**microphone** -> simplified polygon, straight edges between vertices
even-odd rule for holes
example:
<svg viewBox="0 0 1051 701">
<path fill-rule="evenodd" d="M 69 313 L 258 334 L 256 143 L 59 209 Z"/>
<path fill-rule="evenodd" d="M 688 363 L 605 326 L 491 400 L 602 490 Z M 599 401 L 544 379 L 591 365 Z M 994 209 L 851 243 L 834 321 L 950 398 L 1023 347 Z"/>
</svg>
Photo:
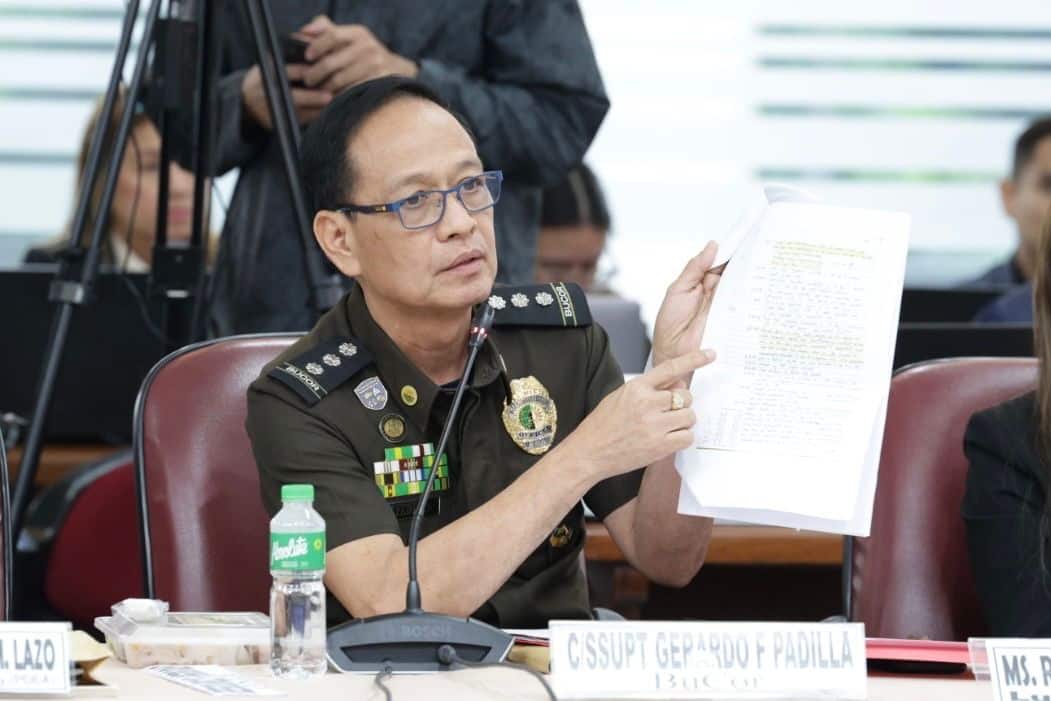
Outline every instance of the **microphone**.
<svg viewBox="0 0 1051 701">
<path fill-rule="evenodd" d="M 420 527 L 427 502 L 430 496 L 441 459 L 457 415 L 463 395 L 470 377 L 476 357 L 491 327 L 495 311 L 488 303 L 483 303 L 473 322 L 468 342 L 469 353 L 464 372 L 457 386 L 448 415 L 444 423 L 433 465 L 424 489 L 414 512 L 408 542 L 408 581 L 406 595 L 406 610 L 410 612 L 422 612 L 420 592 L 417 571 L 417 553 Z"/>
<path fill-rule="evenodd" d="M 346 622 L 327 631 L 327 648 L 329 660 L 342 671 L 437 671 L 449 668 L 448 656 L 439 655 L 440 649 L 450 645 L 460 658 L 471 662 L 492 663 L 503 661 L 513 644 L 513 638 L 497 628 L 471 618 L 462 618 L 423 612 L 417 571 L 417 551 L 421 521 L 444 452 L 479 351 L 491 328 L 495 311 L 488 303 L 483 302 L 473 321 L 468 342 L 469 352 L 464 372 L 456 388 L 450 409 L 444 423 L 430 473 L 414 512 L 408 542 L 408 577 L 405 612 Z"/>
</svg>

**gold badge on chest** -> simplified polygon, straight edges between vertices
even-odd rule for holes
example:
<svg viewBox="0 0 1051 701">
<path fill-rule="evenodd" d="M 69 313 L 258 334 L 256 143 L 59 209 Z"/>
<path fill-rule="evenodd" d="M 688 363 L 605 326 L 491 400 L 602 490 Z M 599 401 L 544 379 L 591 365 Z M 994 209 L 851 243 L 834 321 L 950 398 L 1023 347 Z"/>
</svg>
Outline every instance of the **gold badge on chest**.
<svg viewBox="0 0 1051 701">
<path fill-rule="evenodd" d="M 557 429 L 557 409 L 546 388 L 533 376 L 524 377 L 510 381 L 511 394 L 510 403 L 505 403 L 502 415 L 503 423 L 510 436 L 519 447 L 529 454 L 540 455 L 546 452 L 552 445 Z"/>
</svg>

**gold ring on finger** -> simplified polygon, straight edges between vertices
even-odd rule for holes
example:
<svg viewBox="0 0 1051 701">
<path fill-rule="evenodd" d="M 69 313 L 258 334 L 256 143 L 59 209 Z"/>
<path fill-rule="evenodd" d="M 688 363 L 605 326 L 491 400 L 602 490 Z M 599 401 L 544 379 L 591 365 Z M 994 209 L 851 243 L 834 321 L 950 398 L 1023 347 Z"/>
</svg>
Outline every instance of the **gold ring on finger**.
<svg viewBox="0 0 1051 701">
<path fill-rule="evenodd" d="M 671 410 L 679 410 L 685 408 L 685 399 L 683 395 L 679 391 L 672 390 L 671 395 Z"/>
</svg>

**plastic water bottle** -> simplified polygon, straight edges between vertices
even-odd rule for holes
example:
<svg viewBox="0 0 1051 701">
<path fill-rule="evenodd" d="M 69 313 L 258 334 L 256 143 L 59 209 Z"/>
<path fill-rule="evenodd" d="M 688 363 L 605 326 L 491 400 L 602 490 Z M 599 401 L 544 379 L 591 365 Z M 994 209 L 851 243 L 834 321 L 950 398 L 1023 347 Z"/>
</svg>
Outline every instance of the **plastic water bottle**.
<svg viewBox="0 0 1051 701">
<path fill-rule="evenodd" d="M 281 492 L 283 508 L 270 522 L 270 569 L 273 579 L 270 598 L 271 642 L 270 669 L 275 676 L 286 678 L 305 678 L 326 673 L 327 669 L 325 591 L 323 580 L 326 547 L 325 522 L 313 508 L 314 489 L 311 484 L 283 485 Z"/>
</svg>

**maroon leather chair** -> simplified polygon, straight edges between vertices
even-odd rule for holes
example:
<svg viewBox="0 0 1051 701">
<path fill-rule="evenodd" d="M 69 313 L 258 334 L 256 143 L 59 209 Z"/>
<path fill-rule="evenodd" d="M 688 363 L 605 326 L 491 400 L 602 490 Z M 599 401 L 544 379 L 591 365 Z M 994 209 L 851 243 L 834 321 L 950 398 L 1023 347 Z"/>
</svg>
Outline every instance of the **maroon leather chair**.
<svg viewBox="0 0 1051 701">
<path fill-rule="evenodd" d="M 960 509 L 968 464 L 963 451 L 963 435 L 970 415 L 1034 388 L 1038 368 L 1034 358 L 960 358 L 924 362 L 901 369 L 892 380 L 870 538 L 855 538 L 849 541 L 846 576 L 849 586 L 847 608 L 849 619 L 864 622 L 868 637 L 921 637 L 942 640 L 962 640 L 984 634 L 985 626 L 973 581 Z"/>
<path fill-rule="evenodd" d="M 76 628 L 92 631 L 95 617 L 109 615 L 111 605 L 125 598 L 143 596 L 142 548 L 137 515 L 133 450 L 123 449 L 97 461 L 81 466 L 41 492 L 28 507 L 20 542 L 26 553 L 42 553 L 46 562 L 43 579 L 44 602 L 37 602 L 26 597 L 21 605 L 29 607 L 28 615 L 35 615 L 34 604 L 43 603 L 62 618 L 73 622 Z M 33 572 L 28 559 L 23 562 L 26 573 Z"/>
<path fill-rule="evenodd" d="M 261 501 L 257 471 L 244 426 L 247 388 L 264 366 L 298 338 L 296 334 L 234 336 L 186 347 L 160 360 L 145 380 L 135 408 L 134 444 L 147 595 L 169 601 L 172 611 L 268 611 L 268 518 Z"/>
</svg>

